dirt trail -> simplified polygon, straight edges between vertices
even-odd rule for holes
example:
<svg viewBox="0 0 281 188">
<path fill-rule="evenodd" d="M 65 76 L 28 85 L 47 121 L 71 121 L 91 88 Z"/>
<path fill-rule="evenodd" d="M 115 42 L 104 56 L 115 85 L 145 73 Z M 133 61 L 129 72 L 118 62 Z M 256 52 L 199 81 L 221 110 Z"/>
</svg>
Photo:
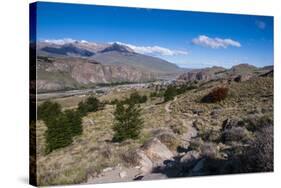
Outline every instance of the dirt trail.
<svg viewBox="0 0 281 188">
<path fill-rule="evenodd" d="M 123 182 L 137 180 L 161 179 L 166 179 L 167 177 L 165 174 L 161 173 L 143 172 L 140 167 L 136 167 L 126 168 L 118 166 L 117 167 L 109 168 L 108 170 L 104 169 L 104 171 L 97 177 L 92 178 L 92 177 L 88 178 L 87 184 L 88 183 L 98 183 Z M 182 141 L 186 142 L 190 142 L 193 137 L 197 136 L 197 131 L 193 126 L 194 117 L 196 117 L 192 114 L 188 114 L 188 118 L 186 117 L 186 113 L 183 117 L 183 114 L 172 114 L 172 110 L 170 107 L 173 102 L 177 101 L 178 97 L 175 97 L 173 101 L 170 101 L 166 103 L 164 107 L 168 117 L 171 118 L 176 118 L 181 121 L 183 126 L 187 128 L 187 132 L 182 135 L 181 137 Z M 165 166 L 164 161 L 163 161 L 162 165 Z M 177 153 L 176 155 L 173 157 L 177 157 Z"/>
<path fill-rule="evenodd" d="M 193 127 L 192 123 L 193 125 L 193 121 L 188 120 L 184 119 L 181 119 L 183 126 L 185 126 L 188 130 L 187 132 L 182 135 L 182 139 L 185 141 L 186 141 L 190 142 L 192 138 L 196 137 L 197 135 L 197 130 Z"/>
<path fill-rule="evenodd" d="M 167 113 L 171 113 L 172 111 L 170 108 L 171 103 L 176 101 L 177 99 L 177 95 L 173 100 L 173 101 L 166 102 L 168 103 L 165 105 L 165 110 Z"/>
<path fill-rule="evenodd" d="M 188 114 L 188 117 L 190 117 L 190 119 L 182 118 L 180 118 L 180 122 L 181 121 L 183 126 L 187 128 L 188 131 L 182 135 L 183 140 L 186 141 L 190 142 L 192 138 L 197 136 L 197 131 L 193 126 L 193 120 L 192 120 L 194 116 L 193 114 Z M 165 106 L 165 110 L 171 118 L 171 116 L 172 109 L 170 109 L 170 107 L 172 103 L 177 101 L 177 96 L 172 100 L 174 101 L 169 101 Z"/>
</svg>

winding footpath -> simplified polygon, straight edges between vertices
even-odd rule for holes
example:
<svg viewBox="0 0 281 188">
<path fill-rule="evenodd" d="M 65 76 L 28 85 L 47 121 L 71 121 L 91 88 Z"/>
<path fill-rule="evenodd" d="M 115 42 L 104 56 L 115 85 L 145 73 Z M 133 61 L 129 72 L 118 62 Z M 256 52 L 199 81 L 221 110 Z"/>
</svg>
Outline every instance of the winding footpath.
<svg viewBox="0 0 281 188">
<path fill-rule="evenodd" d="M 137 180 L 147 180 L 160 179 L 164 179 L 168 178 L 165 174 L 161 173 L 144 172 L 141 168 L 141 166 L 139 166 L 128 168 L 117 166 L 118 167 L 107 168 L 103 170 L 101 174 L 97 177 L 89 178 L 86 183 L 98 183 L 123 182 Z M 190 142 L 192 138 L 197 136 L 197 130 L 193 127 L 194 115 L 192 114 L 180 114 L 175 117 L 176 114 L 172 114 L 173 110 L 171 109 L 171 105 L 172 103 L 177 101 L 177 96 L 176 96 L 173 101 L 170 101 L 165 104 L 164 108 L 168 119 L 175 118 L 173 119 L 177 118 L 182 122 L 182 126 L 186 127 L 187 130 L 188 131 L 181 136 L 181 140 L 188 143 Z M 163 160 L 162 165 L 166 165 Z M 177 153 L 174 157 L 178 157 Z"/>
</svg>

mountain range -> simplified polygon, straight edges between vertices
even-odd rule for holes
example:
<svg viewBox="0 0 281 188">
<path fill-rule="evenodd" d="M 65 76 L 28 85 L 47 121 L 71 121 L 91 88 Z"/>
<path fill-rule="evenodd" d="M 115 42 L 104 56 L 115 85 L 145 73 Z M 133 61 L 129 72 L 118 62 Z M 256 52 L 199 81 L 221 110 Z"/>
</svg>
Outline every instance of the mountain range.
<svg viewBox="0 0 281 188">
<path fill-rule="evenodd" d="M 178 66 L 165 60 L 158 58 L 142 54 L 137 53 L 133 50 L 127 46 L 118 43 L 106 44 L 101 44 L 90 42 L 78 41 L 74 41 L 62 43 L 58 43 L 42 41 L 42 42 L 37 43 L 37 54 L 41 56 L 62 57 L 77 57 L 91 59 L 96 61 L 104 65 L 127 65 L 139 69 L 143 71 L 147 71 L 155 73 L 175 73 L 183 70 Z"/>
<path fill-rule="evenodd" d="M 183 81 L 205 80 L 224 78 L 235 79 L 237 76 L 240 79 L 246 79 L 255 73 L 266 73 L 274 68 L 271 66 L 260 68 L 246 64 L 236 65 L 229 69 L 216 66 L 210 68 L 198 69 L 186 69 L 178 67 L 177 65 L 162 59 L 138 53 L 126 45 L 118 43 L 111 43 L 105 44 L 83 41 L 41 41 L 36 43 L 37 55 L 37 77 L 36 79 L 38 92 L 44 92 L 92 87 L 98 84 L 129 83 L 147 82 L 162 79 L 175 79 Z"/>
</svg>

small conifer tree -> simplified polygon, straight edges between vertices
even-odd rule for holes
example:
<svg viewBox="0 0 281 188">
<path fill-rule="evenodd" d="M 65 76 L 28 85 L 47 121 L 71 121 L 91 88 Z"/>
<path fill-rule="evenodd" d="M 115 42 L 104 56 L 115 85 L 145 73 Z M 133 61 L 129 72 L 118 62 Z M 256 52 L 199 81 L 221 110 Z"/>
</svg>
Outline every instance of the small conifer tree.
<svg viewBox="0 0 281 188">
<path fill-rule="evenodd" d="M 133 103 L 129 103 L 128 105 L 124 105 L 123 103 L 119 103 L 116 105 L 116 109 L 114 113 L 115 117 L 115 121 L 114 124 L 113 129 L 115 132 L 113 139 L 113 141 L 120 142 L 121 142 L 127 139 L 134 139 L 138 138 L 139 135 L 143 126 L 143 121 L 141 117 L 141 111 L 139 107 Z"/>
</svg>

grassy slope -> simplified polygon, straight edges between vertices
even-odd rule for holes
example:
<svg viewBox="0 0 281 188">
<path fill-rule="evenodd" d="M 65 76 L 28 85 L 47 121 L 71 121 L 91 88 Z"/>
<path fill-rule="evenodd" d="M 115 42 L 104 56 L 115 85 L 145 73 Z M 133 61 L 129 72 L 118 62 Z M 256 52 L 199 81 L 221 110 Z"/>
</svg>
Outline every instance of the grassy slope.
<svg viewBox="0 0 281 188">
<path fill-rule="evenodd" d="M 66 148 L 60 149 L 46 156 L 44 154 L 44 139 L 43 135 L 46 128 L 42 122 L 37 122 L 38 173 L 39 183 L 43 185 L 81 183 L 86 181 L 89 176 L 96 176 L 103 168 L 116 166 L 117 164 L 126 165 L 122 160 L 121 155 L 132 149 L 138 148 L 153 135 L 153 131 L 160 129 L 166 129 L 171 131 L 171 125 L 181 125 L 179 118 L 183 118 L 185 114 L 191 114 L 193 109 L 202 109 L 203 113 L 199 118 L 203 121 L 206 129 L 211 129 L 220 130 L 223 120 L 236 115 L 240 117 L 260 111 L 262 107 L 265 111 L 263 113 L 273 117 L 273 103 L 272 99 L 273 89 L 273 78 L 257 78 L 257 79 L 240 83 L 232 83 L 230 86 L 230 96 L 224 101 L 214 104 L 204 104 L 199 102 L 200 98 L 206 94 L 214 87 L 220 84 L 211 82 L 196 90 L 193 90 L 179 96 L 177 100 L 171 103 L 172 113 L 172 117 L 168 115 L 165 109 L 165 104 L 154 105 L 160 101 L 149 101 L 145 104 L 142 104 L 145 127 L 139 139 L 118 144 L 112 144 L 110 141 L 113 134 L 112 130 L 114 105 L 107 105 L 105 109 L 101 111 L 89 114 L 83 121 L 83 135 L 75 139 L 74 143 Z M 118 97 L 126 97 L 131 91 L 120 93 L 114 92 L 100 99 L 107 100 Z M 222 111 L 217 119 L 210 118 L 210 112 L 215 108 L 221 108 Z M 70 107 L 71 98 L 68 102 L 60 101 L 66 107 Z M 143 93 L 150 93 L 146 90 L 142 90 Z M 74 104 L 80 100 L 75 99 Z"/>
</svg>

